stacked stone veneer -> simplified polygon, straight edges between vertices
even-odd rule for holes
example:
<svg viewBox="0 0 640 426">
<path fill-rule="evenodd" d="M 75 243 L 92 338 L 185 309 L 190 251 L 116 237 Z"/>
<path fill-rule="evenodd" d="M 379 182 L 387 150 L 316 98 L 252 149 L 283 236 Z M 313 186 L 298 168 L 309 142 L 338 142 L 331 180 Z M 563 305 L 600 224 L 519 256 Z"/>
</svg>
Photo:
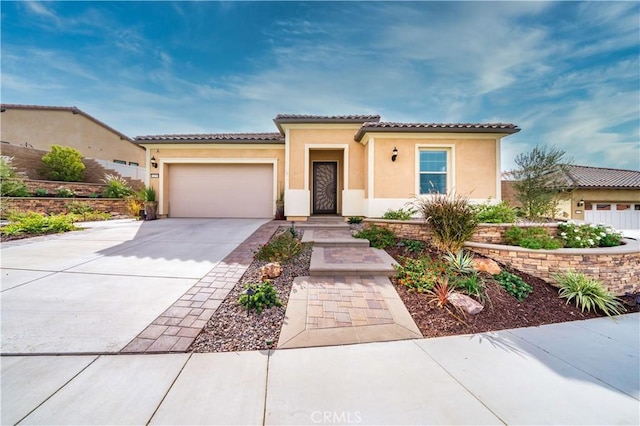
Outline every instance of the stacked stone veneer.
<svg viewBox="0 0 640 426">
<path fill-rule="evenodd" d="M 37 197 L 2 197 L 1 202 L 1 206 L 2 216 L 5 217 L 8 212 L 26 212 L 30 211 L 47 214 L 56 213 L 68 213 L 67 205 L 75 202 L 85 204 L 92 207 L 97 211 L 105 212 L 120 215 L 129 215 L 127 205 L 128 201 L 124 199 L 119 199 L 59 198 Z"/>
<path fill-rule="evenodd" d="M 518 247 L 501 245 L 504 233 L 512 224 L 481 224 L 469 243 L 464 244 L 475 252 L 504 264 L 509 264 L 517 269 L 555 284 L 552 276 L 556 273 L 571 270 L 581 272 L 602 282 L 608 291 L 617 296 L 640 291 L 640 242 L 632 240 L 624 240 L 624 245 L 608 248 L 541 250 L 534 250 Z M 392 221 L 367 219 L 366 222 L 390 229 L 400 238 L 413 239 L 427 241 L 431 240 L 433 235 L 429 225 L 423 221 Z M 527 224 L 518 226 L 544 226 L 552 236 L 557 234 L 557 226 L 553 224 Z"/>
<path fill-rule="evenodd" d="M 43 189 L 47 191 L 47 195 L 55 196 L 58 190 L 62 188 L 74 191 L 79 196 L 87 197 L 93 194 L 101 194 L 107 186 L 103 184 L 69 182 L 34 180 L 24 180 L 25 185 L 27 186 L 27 190 L 32 193 L 39 189 Z"/>
</svg>

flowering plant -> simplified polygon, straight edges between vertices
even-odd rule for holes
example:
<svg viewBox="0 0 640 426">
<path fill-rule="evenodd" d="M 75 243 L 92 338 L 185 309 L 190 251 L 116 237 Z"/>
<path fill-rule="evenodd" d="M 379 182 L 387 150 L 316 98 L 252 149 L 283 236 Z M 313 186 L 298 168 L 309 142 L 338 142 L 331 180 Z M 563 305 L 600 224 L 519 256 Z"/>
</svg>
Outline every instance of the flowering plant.
<svg viewBox="0 0 640 426">
<path fill-rule="evenodd" d="M 572 248 L 610 247 L 620 245 L 621 234 L 611 227 L 603 224 L 578 224 L 572 221 L 558 224 L 558 236 L 563 242 L 565 247 Z"/>
</svg>

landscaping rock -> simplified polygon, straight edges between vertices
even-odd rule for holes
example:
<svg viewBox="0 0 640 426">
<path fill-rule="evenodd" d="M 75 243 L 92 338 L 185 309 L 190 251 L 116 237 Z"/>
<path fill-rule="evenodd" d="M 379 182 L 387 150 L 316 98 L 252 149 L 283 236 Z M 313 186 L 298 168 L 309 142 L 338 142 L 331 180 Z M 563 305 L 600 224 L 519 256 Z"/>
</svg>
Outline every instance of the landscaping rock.
<svg viewBox="0 0 640 426">
<path fill-rule="evenodd" d="M 473 258 L 473 266 L 477 271 L 482 272 L 486 272 L 492 275 L 500 274 L 501 270 L 500 266 L 494 261 L 490 259 L 482 258 Z"/>
<path fill-rule="evenodd" d="M 274 263 L 269 263 L 265 265 L 260 268 L 260 272 L 262 275 L 262 282 L 266 279 L 273 279 L 278 277 L 282 274 L 283 270 L 282 266 L 276 262 L 272 262 Z"/>
<path fill-rule="evenodd" d="M 483 305 L 468 296 L 460 293 L 455 292 L 450 295 L 448 299 L 451 304 L 460 309 L 472 315 L 476 315 L 483 310 Z"/>
</svg>

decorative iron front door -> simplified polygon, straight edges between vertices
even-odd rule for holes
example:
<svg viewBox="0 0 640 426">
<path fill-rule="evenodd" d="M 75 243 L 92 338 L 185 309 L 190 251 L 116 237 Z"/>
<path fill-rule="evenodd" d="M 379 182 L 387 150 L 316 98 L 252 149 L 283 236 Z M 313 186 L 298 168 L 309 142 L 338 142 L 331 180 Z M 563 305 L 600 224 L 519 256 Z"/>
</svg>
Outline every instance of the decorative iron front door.
<svg viewBox="0 0 640 426">
<path fill-rule="evenodd" d="M 313 162 L 313 214 L 337 214 L 337 163 L 333 162 Z"/>
</svg>

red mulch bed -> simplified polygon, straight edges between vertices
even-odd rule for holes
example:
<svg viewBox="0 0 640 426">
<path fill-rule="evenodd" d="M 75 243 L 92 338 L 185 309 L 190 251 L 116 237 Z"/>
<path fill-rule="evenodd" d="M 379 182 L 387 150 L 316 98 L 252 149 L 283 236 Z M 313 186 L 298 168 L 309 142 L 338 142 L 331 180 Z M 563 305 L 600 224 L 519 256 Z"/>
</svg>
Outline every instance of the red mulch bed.
<svg viewBox="0 0 640 426">
<path fill-rule="evenodd" d="M 490 275 L 483 275 L 487 286 L 487 293 L 491 301 L 478 315 L 463 314 L 449 305 L 449 311 L 428 302 L 434 297 L 424 293 L 419 293 L 397 283 L 396 279 L 392 278 L 393 284 L 424 337 L 435 337 L 483 332 L 548 324 L 599 317 L 604 315 L 592 312 L 582 312 L 572 304 L 566 304 L 565 299 L 558 298 L 558 290 L 543 280 L 512 269 L 505 265 L 499 266 L 519 276 L 533 288 L 533 292 L 522 302 L 509 294 L 496 282 L 492 280 Z M 428 249 L 420 253 L 410 253 L 403 247 L 393 247 L 385 250 L 400 263 L 399 256 L 416 258 L 420 256 L 442 256 L 438 252 Z M 637 294 L 622 298 L 629 312 L 638 312 L 640 307 L 636 302 Z"/>
</svg>

